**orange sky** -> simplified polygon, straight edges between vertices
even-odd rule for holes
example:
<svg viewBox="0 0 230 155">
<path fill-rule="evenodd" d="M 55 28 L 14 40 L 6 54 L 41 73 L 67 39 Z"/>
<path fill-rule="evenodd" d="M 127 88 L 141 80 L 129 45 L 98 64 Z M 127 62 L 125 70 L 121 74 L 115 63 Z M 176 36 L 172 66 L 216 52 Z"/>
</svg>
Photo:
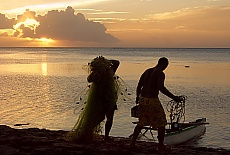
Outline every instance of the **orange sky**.
<svg viewBox="0 0 230 155">
<path fill-rule="evenodd" d="M 0 47 L 23 46 L 61 46 L 88 47 L 92 46 L 107 47 L 161 47 L 165 48 L 176 47 L 230 47 L 230 0 L 201 0 L 197 1 L 191 0 L 174 0 L 172 4 L 165 0 L 71 0 L 47 0 L 21 1 L 16 3 L 15 0 L 8 0 L 1 3 L 0 10 Z"/>
</svg>

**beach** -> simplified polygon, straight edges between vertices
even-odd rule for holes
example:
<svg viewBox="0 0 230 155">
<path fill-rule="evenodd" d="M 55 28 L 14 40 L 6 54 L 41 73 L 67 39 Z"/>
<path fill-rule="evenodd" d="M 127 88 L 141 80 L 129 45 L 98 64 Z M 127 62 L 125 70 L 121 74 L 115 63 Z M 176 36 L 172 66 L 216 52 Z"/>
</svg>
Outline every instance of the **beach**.
<svg viewBox="0 0 230 155">
<path fill-rule="evenodd" d="M 158 151 L 157 147 L 157 143 L 153 142 L 137 141 L 136 145 L 138 149 L 133 150 L 129 148 L 130 139 L 123 137 L 112 137 L 113 141 L 106 142 L 103 140 L 103 136 L 99 136 L 93 140 L 93 142 L 89 144 L 78 144 L 73 141 L 68 141 L 64 138 L 69 131 L 57 130 L 51 130 L 35 128 L 21 129 L 15 129 L 4 125 L 0 125 L 0 149 L 1 155 L 44 155 L 42 154 L 51 155 L 57 154 L 60 155 L 68 155 L 72 154 L 87 155 L 119 155 L 123 154 L 128 155 L 136 155 L 159 154 L 165 154 L 169 155 L 173 154 L 188 155 L 204 155 L 202 154 L 211 155 L 225 155 L 230 154 L 230 150 L 204 147 L 180 146 L 172 146 L 170 151 Z"/>
</svg>

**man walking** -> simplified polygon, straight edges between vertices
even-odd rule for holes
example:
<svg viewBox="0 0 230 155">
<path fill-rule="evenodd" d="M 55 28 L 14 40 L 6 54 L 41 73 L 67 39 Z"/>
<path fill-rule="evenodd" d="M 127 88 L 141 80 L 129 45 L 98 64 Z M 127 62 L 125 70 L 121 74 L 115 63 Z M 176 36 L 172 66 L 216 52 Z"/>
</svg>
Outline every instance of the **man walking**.
<svg viewBox="0 0 230 155">
<path fill-rule="evenodd" d="M 160 101 L 158 97 L 159 93 L 159 91 L 166 95 L 167 96 L 178 102 L 180 102 L 180 97 L 176 96 L 175 96 L 164 86 L 165 76 L 164 72 L 163 72 L 167 67 L 169 63 L 168 59 L 164 57 L 163 57 L 158 60 L 158 64 L 155 67 L 147 69 L 141 76 L 139 81 L 138 84 L 136 92 L 137 97 L 136 98 L 136 103 L 139 104 L 138 110 L 139 112 L 139 121 L 134 130 L 133 136 L 130 145 L 131 148 L 135 147 L 135 143 L 137 138 L 143 127 L 144 126 L 150 125 L 152 128 L 156 128 L 158 131 L 158 138 L 159 144 L 158 149 L 161 150 L 166 149 L 166 146 L 164 144 L 165 129 L 165 125 L 167 124 L 166 116 L 164 110 Z"/>
</svg>

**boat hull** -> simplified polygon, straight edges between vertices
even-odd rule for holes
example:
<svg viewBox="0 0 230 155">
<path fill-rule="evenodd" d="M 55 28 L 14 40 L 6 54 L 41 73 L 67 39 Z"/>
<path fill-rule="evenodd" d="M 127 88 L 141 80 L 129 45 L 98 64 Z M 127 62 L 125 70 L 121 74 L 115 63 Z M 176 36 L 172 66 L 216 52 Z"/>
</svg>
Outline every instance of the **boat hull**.
<svg viewBox="0 0 230 155">
<path fill-rule="evenodd" d="M 198 137 L 204 134 L 204 133 L 206 129 L 205 124 L 206 123 L 202 121 L 202 122 L 197 123 L 197 126 L 196 124 L 180 129 L 180 130 L 167 133 L 166 134 L 164 139 L 164 143 L 168 145 L 176 145 L 187 142 L 188 141 L 192 139 L 193 138 Z"/>
</svg>

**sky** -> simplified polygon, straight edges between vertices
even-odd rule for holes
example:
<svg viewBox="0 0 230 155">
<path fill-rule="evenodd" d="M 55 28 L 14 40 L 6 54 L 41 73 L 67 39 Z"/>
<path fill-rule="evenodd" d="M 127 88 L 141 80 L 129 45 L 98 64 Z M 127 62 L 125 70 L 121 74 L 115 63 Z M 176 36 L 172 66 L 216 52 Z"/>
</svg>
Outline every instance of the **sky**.
<svg viewBox="0 0 230 155">
<path fill-rule="evenodd" d="M 32 0 L 0 0 L 0 47 L 93 47 L 135 47 L 158 48 L 230 48 L 230 0 Z"/>
</svg>

